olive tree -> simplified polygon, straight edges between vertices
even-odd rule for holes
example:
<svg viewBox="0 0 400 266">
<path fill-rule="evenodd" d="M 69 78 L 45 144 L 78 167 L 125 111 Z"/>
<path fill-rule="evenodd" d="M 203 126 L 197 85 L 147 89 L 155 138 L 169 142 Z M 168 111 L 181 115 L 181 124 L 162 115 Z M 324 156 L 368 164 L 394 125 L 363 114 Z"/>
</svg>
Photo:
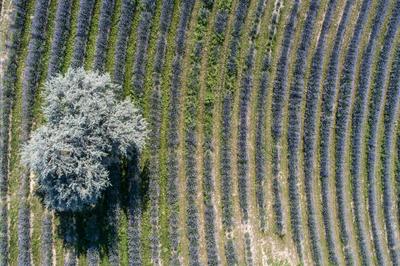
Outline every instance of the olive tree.
<svg viewBox="0 0 400 266">
<path fill-rule="evenodd" d="M 46 123 L 34 131 L 30 139 L 22 148 L 21 159 L 22 163 L 33 171 L 37 177 L 37 190 L 47 207 L 56 211 L 82 211 L 95 205 L 105 189 L 111 185 L 109 177 L 109 166 L 122 157 L 129 158 L 131 149 L 141 150 L 145 144 L 148 132 L 146 122 L 140 113 L 128 99 L 122 101 L 118 99 L 121 88 L 112 82 L 109 75 L 101 75 L 96 72 L 85 72 L 82 68 L 77 69 L 69 69 L 65 75 L 58 75 L 46 82 L 44 90 L 44 102 L 43 111 Z"/>
</svg>

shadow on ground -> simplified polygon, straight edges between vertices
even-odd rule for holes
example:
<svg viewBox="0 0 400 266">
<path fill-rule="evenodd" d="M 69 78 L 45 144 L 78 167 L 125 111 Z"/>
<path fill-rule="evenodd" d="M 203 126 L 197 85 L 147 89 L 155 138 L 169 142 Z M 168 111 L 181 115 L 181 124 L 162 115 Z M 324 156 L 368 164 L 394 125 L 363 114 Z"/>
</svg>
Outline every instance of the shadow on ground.
<svg viewBox="0 0 400 266">
<path fill-rule="evenodd" d="M 133 160 L 124 162 L 111 168 L 110 175 L 111 186 L 105 191 L 103 196 L 96 206 L 91 207 L 84 211 L 77 213 L 66 212 L 56 213 L 59 223 L 57 227 L 57 234 L 63 241 L 64 246 L 69 250 L 74 250 L 77 256 L 88 255 L 88 251 L 99 252 L 99 259 L 109 255 L 113 247 L 118 249 L 118 215 L 122 212 L 129 217 L 129 214 L 145 212 L 148 205 L 149 174 L 148 161 L 141 170 L 135 158 Z"/>
</svg>

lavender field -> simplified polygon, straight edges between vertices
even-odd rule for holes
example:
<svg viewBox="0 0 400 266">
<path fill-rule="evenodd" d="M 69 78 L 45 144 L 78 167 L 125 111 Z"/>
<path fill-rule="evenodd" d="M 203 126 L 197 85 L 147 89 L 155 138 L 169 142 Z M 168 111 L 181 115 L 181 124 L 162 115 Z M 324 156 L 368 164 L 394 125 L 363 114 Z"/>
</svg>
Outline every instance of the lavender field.
<svg viewBox="0 0 400 266">
<path fill-rule="evenodd" d="M 0 0 L 0 266 L 13 265 L 328 265 L 400 265 L 400 0 Z M 23 163 L 23 149 L 41 126 L 50 123 L 45 88 L 53 78 L 69 73 L 72 68 L 107 76 L 120 90 L 114 94 L 134 104 L 147 122 L 148 135 L 143 148 L 118 156 L 106 172 L 111 185 L 91 204 L 88 212 L 49 206 L 42 194 L 44 186 L 37 174 Z M 107 109 L 101 116 L 122 117 L 121 113 Z"/>
</svg>

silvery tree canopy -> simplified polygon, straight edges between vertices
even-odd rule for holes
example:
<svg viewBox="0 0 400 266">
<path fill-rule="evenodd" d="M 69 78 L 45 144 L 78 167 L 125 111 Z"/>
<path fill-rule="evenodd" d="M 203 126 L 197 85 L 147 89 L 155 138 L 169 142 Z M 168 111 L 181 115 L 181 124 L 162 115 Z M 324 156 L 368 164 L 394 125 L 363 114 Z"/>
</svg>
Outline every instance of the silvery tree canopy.
<svg viewBox="0 0 400 266">
<path fill-rule="evenodd" d="M 22 163 L 33 171 L 37 177 L 38 191 L 47 207 L 59 211 L 81 211 L 96 204 L 105 189 L 110 186 L 108 167 L 120 157 L 130 157 L 129 150 L 136 149 L 140 151 L 145 144 L 148 132 L 146 121 L 130 100 L 119 101 L 117 95 L 121 89 L 118 85 L 112 83 L 109 75 L 101 75 L 95 72 L 86 72 L 83 68 L 69 69 L 65 75 L 58 75 L 47 82 L 44 91 L 44 102 L 43 111 L 46 123 L 33 132 L 31 139 L 23 147 L 21 157 Z"/>
</svg>

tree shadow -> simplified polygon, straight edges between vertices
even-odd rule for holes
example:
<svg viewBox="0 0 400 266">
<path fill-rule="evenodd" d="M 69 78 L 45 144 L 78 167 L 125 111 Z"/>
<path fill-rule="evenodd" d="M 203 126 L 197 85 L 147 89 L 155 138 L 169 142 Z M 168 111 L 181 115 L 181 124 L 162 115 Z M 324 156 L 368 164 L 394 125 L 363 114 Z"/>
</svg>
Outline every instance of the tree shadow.
<svg viewBox="0 0 400 266">
<path fill-rule="evenodd" d="M 55 213 L 60 222 L 57 228 L 57 234 L 62 241 L 64 246 L 67 250 L 71 250 L 78 256 L 86 255 L 90 261 L 89 253 L 92 251 L 98 254 L 97 258 L 109 257 L 116 252 L 118 253 L 118 225 L 119 216 L 122 215 L 129 217 L 128 213 L 139 211 L 141 213 L 145 212 L 148 205 L 149 195 L 149 164 L 148 159 L 141 169 L 137 155 L 130 160 L 125 160 L 117 164 L 110 168 L 110 178 L 111 186 L 103 193 L 103 197 L 98 201 L 97 205 L 80 212 L 61 212 Z"/>
</svg>

